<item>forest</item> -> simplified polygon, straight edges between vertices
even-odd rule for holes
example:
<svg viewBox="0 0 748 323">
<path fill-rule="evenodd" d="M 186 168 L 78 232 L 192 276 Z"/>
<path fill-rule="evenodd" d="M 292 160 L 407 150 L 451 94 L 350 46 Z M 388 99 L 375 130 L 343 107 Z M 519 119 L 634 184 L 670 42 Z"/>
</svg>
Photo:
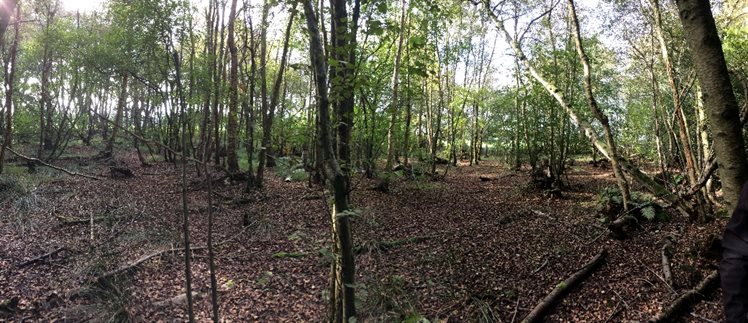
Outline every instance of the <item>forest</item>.
<svg viewBox="0 0 748 323">
<path fill-rule="evenodd" d="M 748 111 L 748 3 L 744 0 L 97 0 L 0 0 L 0 319 L 4 322 L 277 322 L 723 322 L 719 269 L 723 233 L 748 178 L 746 147 Z"/>
</svg>

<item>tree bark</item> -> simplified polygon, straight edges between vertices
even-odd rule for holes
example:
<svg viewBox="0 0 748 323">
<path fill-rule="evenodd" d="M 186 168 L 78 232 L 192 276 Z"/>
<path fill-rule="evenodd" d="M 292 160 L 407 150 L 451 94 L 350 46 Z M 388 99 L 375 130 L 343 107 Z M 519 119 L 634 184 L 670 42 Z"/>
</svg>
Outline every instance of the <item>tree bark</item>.
<svg viewBox="0 0 748 323">
<path fill-rule="evenodd" d="M 20 41 L 20 20 L 21 6 L 16 4 L 15 9 L 14 33 L 15 33 L 13 42 L 10 48 L 10 57 L 5 67 L 6 75 L 5 80 L 6 92 L 4 104 L 5 112 L 5 126 L 2 145 L 2 149 L 0 149 L 0 173 L 2 175 L 5 156 L 5 151 L 12 145 L 13 125 L 13 97 L 17 55 L 18 45 Z M 4 21 L 10 19 L 10 13 L 6 14 L 3 7 L 0 24 L 8 24 Z M 0 31 L 4 33 L 4 26 L 0 26 L 2 29 Z M 4 43 L 2 38 L 0 38 L 0 44 Z M 7 8 L 8 12 L 14 8 Z"/>
<path fill-rule="evenodd" d="M 334 264 L 336 271 L 331 283 L 333 291 L 331 295 L 331 322 L 348 322 L 350 318 L 356 316 L 354 291 L 355 285 L 355 266 L 349 217 L 350 213 L 348 203 L 349 192 L 347 188 L 348 175 L 341 170 L 336 156 L 334 152 L 330 126 L 329 99 L 327 93 L 327 85 L 326 66 L 315 13 L 313 7 L 312 0 L 305 0 L 303 4 L 310 37 L 310 55 L 315 77 L 315 82 L 317 90 L 317 102 L 319 122 L 318 128 L 319 134 L 319 145 L 327 165 L 324 169 L 330 181 L 331 190 L 334 196 L 334 206 L 332 214 L 333 234 L 339 253 Z M 340 299 L 335 298 L 340 294 Z"/>
<path fill-rule="evenodd" d="M 280 99 L 280 92 L 287 61 L 289 48 L 289 42 L 291 30 L 296 12 L 296 2 L 294 2 L 286 29 L 283 45 L 282 53 L 278 71 L 273 86 L 271 100 L 268 106 L 263 98 L 263 105 L 266 105 L 263 109 L 262 118 L 263 131 L 262 142 L 258 157 L 258 166 L 256 174 L 256 187 L 262 187 L 263 183 L 264 170 L 267 163 L 268 152 L 270 151 L 272 143 L 271 140 L 273 121 L 276 107 Z M 265 83 L 266 71 L 265 63 L 262 63 L 266 59 L 263 53 L 261 59 L 261 64 L 263 83 Z M 266 13 L 263 13 L 263 18 L 266 19 Z M 267 96 L 264 88 L 265 92 L 262 97 Z"/>
<path fill-rule="evenodd" d="M 748 178 L 748 167 L 740 122 L 739 110 L 728 72 L 721 43 L 708 0 L 676 0 L 679 16 L 685 32 L 687 42 L 691 51 L 695 68 L 703 93 L 704 104 L 709 113 L 709 119 L 714 141 L 713 145 L 719 168 L 725 200 L 728 206 L 728 210 L 732 210 L 736 205 L 742 186 Z"/>
<path fill-rule="evenodd" d="M 237 0 L 232 0 L 228 25 L 228 45 L 230 56 L 229 89 L 228 115 L 227 126 L 227 145 L 226 150 L 227 168 L 232 175 L 239 172 L 238 158 L 237 154 L 238 126 L 237 121 L 238 99 L 238 60 L 237 49 L 235 39 L 235 27 Z"/>
<path fill-rule="evenodd" d="M 583 66 L 584 74 L 584 84 L 585 94 L 590 109 L 592 113 L 602 126 L 605 140 L 607 144 L 610 156 L 611 165 L 614 171 L 617 183 L 622 195 L 623 205 L 625 211 L 629 211 L 630 195 L 630 191 L 628 182 L 620 165 L 620 159 L 608 118 L 599 107 L 592 90 L 592 72 L 588 57 L 582 44 L 580 28 L 573 0 L 568 0 L 569 15 L 572 23 L 572 27 L 578 55 Z"/>
<path fill-rule="evenodd" d="M 186 145 L 187 147 L 186 132 L 187 121 L 186 110 L 186 104 L 181 83 L 181 64 L 178 52 L 174 50 L 173 57 L 175 68 L 177 94 L 180 105 L 181 133 L 181 144 L 182 148 L 181 161 L 181 198 L 184 244 L 185 256 L 184 254 L 185 266 L 185 286 L 187 298 L 188 314 L 189 322 L 194 322 L 195 320 L 193 309 L 192 291 L 192 287 L 190 243 L 189 220 L 189 212 L 187 202 L 186 170 L 187 166 Z"/>
<path fill-rule="evenodd" d="M 390 120 L 387 132 L 387 150 L 386 171 L 391 171 L 394 165 L 395 153 L 395 134 L 394 134 L 397 121 L 399 98 L 399 75 L 402 56 L 406 25 L 406 20 L 408 8 L 407 0 L 402 0 L 402 4 L 400 18 L 400 28 L 399 32 L 398 43 L 394 60 L 392 82 L 392 97 L 389 110 L 390 116 Z"/>
<path fill-rule="evenodd" d="M 129 77 L 129 73 L 123 71 L 120 87 L 120 94 L 118 100 L 116 112 L 115 117 L 115 125 L 112 130 L 105 149 L 102 153 L 102 157 L 112 157 L 113 155 L 114 144 L 118 133 L 118 129 L 121 127 L 127 98 L 127 90 Z"/>
</svg>

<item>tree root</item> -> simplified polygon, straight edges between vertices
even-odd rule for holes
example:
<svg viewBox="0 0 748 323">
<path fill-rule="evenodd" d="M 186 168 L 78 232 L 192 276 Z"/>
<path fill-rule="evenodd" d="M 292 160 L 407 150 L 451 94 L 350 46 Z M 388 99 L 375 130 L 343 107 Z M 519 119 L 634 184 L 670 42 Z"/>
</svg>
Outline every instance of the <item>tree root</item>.
<svg viewBox="0 0 748 323">
<path fill-rule="evenodd" d="M 524 323 L 538 322 L 542 321 L 546 313 L 550 310 L 573 288 L 585 279 L 600 265 L 601 265 L 607 255 L 607 250 L 604 249 L 580 269 L 554 288 L 554 290 L 550 293 L 538 304 L 532 310 L 521 322 Z"/>
<path fill-rule="evenodd" d="M 28 266 L 41 261 L 45 260 L 66 249 L 65 247 L 60 247 L 52 251 L 39 256 L 33 258 L 22 263 L 17 264 L 16 267 L 21 268 Z"/>
<path fill-rule="evenodd" d="M 711 274 L 701 281 L 697 286 L 692 289 L 687 291 L 677 298 L 671 305 L 664 309 L 657 315 L 649 320 L 650 323 L 659 322 L 670 322 L 674 320 L 676 316 L 689 307 L 697 302 L 713 287 L 719 282 L 719 274 L 718 270 L 714 270 Z"/>
</svg>

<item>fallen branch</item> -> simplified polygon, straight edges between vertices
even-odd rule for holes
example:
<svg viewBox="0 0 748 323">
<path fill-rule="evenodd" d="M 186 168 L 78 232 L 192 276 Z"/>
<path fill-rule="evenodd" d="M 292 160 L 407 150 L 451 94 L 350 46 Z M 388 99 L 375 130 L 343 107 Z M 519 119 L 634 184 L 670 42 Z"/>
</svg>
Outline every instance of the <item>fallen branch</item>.
<svg viewBox="0 0 748 323">
<path fill-rule="evenodd" d="M 158 250 L 150 254 L 144 256 L 132 262 L 105 273 L 97 277 L 96 281 L 100 283 L 110 278 L 132 271 L 149 260 L 170 252 L 182 252 L 186 248 L 163 248 L 165 249 Z M 242 231 L 230 238 L 214 245 L 216 247 L 231 242 L 245 232 L 248 229 L 245 227 Z M 190 247 L 190 252 L 207 249 L 207 246 Z"/>
<path fill-rule="evenodd" d="M 704 294 L 719 281 L 719 274 L 718 270 L 713 270 L 710 275 L 700 282 L 697 286 L 692 289 L 687 291 L 680 296 L 668 307 L 664 309 L 657 315 L 649 320 L 649 322 L 670 322 L 674 320 L 675 316 L 703 298 Z"/>
<path fill-rule="evenodd" d="M 104 220 L 108 218 L 109 217 L 104 216 L 82 219 L 74 218 L 70 218 L 59 215 L 56 215 L 56 217 L 61 223 L 62 224 L 68 226 L 85 224 L 89 224 L 92 222 L 99 222 Z"/>
<path fill-rule="evenodd" d="M 479 175 L 479 180 L 482 182 L 498 180 L 498 178 L 496 177 L 492 177 L 481 175 L 480 177 Z"/>
<path fill-rule="evenodd" d="M 26 156 L 19 153 L 15 151 L 10 147 L 6 147 L 6 149 L 15 155 L 27 161 L 37 163 L 50 168 L 60 171 L 72 176 L 78 176 L 95 180 L 100 180 L 101 178 L 94 176 L 73 172 L 63 168 L 47 163 L 37 158 Z"/>
<path fill-rule="evenodd" d="M 65 247 L 60 247 L 52 251 L 36 257 L 26 261 L 22 263 L 17 264 L 16 267 L 21 268 L 25 267 L 38 262 L 45 260 L 66 249 Z"/>
<path fill-rule="evenodd" d="M 584 265 L 581 269 L 570 276 L 561 283 L 557 285 L 551 293 L 550 293 L 537 305 L 533 309 L 522 321 L 523 323 L 538 322 L 542 321 L 544 315 L 558 303 L 568 292 L 591 274 L 604 260 L 607 255 L 607 251 L 604 249 L 599 253 L 593 259 Z"/>
<path fill-rule="evenodd" d="M 672 254 L 673 250 L 673 246 L 672 237 L 668 236 L 665 240 L 664 244 L 662 248 L 662 259 L 663 275 L 664 279 L 669 286 L 673 287 L 673 276 L 672 274 L 670 258 Z"/>
</svg>

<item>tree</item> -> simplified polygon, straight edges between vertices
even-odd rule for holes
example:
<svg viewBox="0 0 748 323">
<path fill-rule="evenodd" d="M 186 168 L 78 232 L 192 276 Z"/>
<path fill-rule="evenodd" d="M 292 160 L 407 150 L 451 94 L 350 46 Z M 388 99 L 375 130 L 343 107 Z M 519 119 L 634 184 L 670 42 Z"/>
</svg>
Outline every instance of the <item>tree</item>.
<svg viewBox="0 0 748 323">
<path fill-rule="evenodd" d="M 5 115 L 5 125 L 2 146 L 0 149 L 0 173 L 2 175 L 6 149 L 10 147 L 12 143 L 13 129 L 13 96 L 15 87 L 14 84 L 15 78 L 18 47 L 20 40 L 20 26 L 21 4 L 15 5 L 14 25 L 14 36 L 13 41 L 9 50 L 10 56 L 5 65 L 5 85 L 6 89 L 4 105 Z M 0 15 L 1 23 L 6 25 L 11 16 L 9 14 L 12 8 L 7 8 L 8 11 L 0 10 Z M 0 32 L 4 33 L 5 27 L 1 25 L 2 29 Z M 0 38 L 0 43 L 2 42 L 2 38 Z M 10 4 L 16 4 L 13 2 Z"/>
<path fill-rule="evenodd" d="M 748 179 L 748 166 L 743 139 L 737 102 L 733 90 L 720 40 L 714 20 L 709 0 L 679 0 L 675 2 L 679 10 L 679 17 L 685 31 L 687 42 L 689 46 L 698 78 L 703 92 L 704 104 L 709 113 L 709 120 L 714 140 L 714 147 L 725 197 L 729 209 L 735 208 L 742 186 Z"/>
<path fill-rule="evenodd" d="M 589 107 L 596 119 L 599 121 L 603 128 L 604 137 L 607 144 L 610 155 L 611 164 L 613 168 L 617 183 L 621 192 L 622 196 L 624 210 L 629 211 L 630 196 L 629 185 L 623 173 L 620 163 L 620 158 L 608 118 L 600 109 L 593 93 L 592 86 L 592 72 L 588 57 L 582 43 L 579 24 L 573 0 L 568 0 L 569 15 L 571 20 L 576 47 L 579 58 L 582 63 L 584 72 L 584 88 Z"/>
<path fill-rule="evenodd" d="M 232 0 L 228 25 L 228 44 L 230 55 L 229 90 L 228 116 L 227 129 L 227 161 L 228 171 L 232 174 L 238 173 L 239 169 L 237 152 L 238 126 L 237 121 L 238 99 L 238 60 L 237 47 L 235 41 L 235 28 L 237 0 Z"/>
<path fill-rule="evenodd" d="M 326 166 L 324 170 L 329 181 L 330 187 L 333 192 L 333 211 L 331 215 L 333 238 L 339 252 L 335 257 L 333 268 L 334 277 L 331 277 L 331 313 L 330 321 L 335 322 L 348 322 L 356 316 L 355 297 L 355 266 L 349 217 L 352 213 L 349 207 L 348 175 L 341 168 L 333 148 L 333 139 L 331 134 L 329 104 L 327 88 L 327 71 L 321 39 L 313 6 L 312 0 L 305 0 L 303 4 L 310 40 L 310 54 L 311 64 L 314 70 L 315 82 L 317 93 L 317 110 L 318 118 L 319 148 L 322 152 Z"/>
</svg>

